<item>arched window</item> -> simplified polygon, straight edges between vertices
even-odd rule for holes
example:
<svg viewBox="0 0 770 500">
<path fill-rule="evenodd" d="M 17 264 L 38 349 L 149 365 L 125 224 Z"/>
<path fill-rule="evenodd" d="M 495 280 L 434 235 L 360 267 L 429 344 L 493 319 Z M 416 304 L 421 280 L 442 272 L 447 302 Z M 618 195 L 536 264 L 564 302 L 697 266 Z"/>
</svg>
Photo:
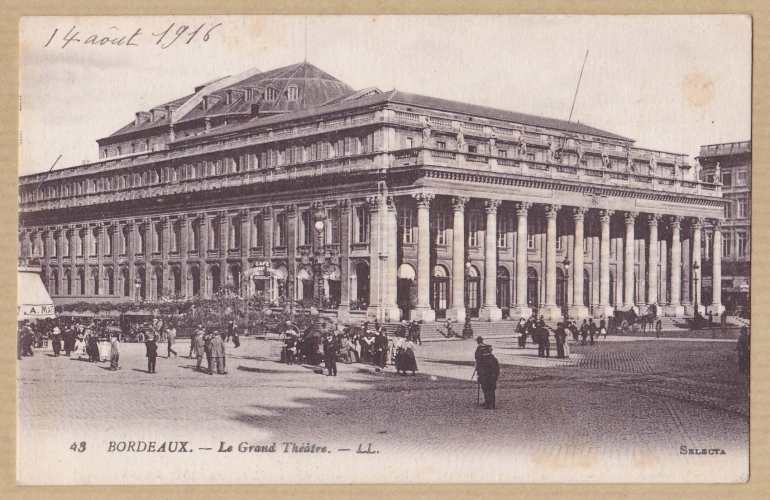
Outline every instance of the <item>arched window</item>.
<svg viewBox="0 0 770 500">
<path fill-rule="evenodd" d="M 129 274 L 128 269 L 124 267 L 120 270 L 121 277 L 123 296 L 127 297 L 131 297 L 131 287 L 132 285 L 129 279 Z"/>
<path fill-rule="evenodd" d="M 504 311 L 505 315 L 510 308 L 510 295 L 511 285 L 510 274 L 506 267 L 499 266 L 497 270 L 497 289 L 496 300 L 497 306 L 501 308 Z"/>
<path fill-rule="evenodd" d="M 528 306 L 535 310 L 539 309 L 539 278 L 536 269 L 530 267 L 527 271 L 527 298 Z"/>
<path fill-rule="evenodd" d="M 107 294 L 111 296 L 115 294 L 115 285 L 114 272 L 112 267 L 107 267 L 105 273 L 106 271 L 106 282 Z"/>
<path fill-rule="evenodd" d="M 567 279 L 565 273 L 559 268 L 557 268 L 556 273 L 556 303 L 558 307 L 563 307 L 568 303 L 567 296 Z"/>
</svg>

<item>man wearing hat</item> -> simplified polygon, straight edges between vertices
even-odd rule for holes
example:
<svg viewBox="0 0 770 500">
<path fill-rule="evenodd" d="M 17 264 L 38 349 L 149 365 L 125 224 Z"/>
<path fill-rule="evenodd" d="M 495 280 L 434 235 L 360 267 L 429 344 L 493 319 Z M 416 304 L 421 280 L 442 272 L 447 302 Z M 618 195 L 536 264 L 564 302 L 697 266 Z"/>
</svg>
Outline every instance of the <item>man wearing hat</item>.
<svg viewBox="0 0 770 500">
<path fill-rule="evenodd" d="M 337 376 L 337 358 L 339 351 L 339 345 L 331 332 L 328 332 L 323 342 L 324 358 L 325 367 L 328 371 L 328 376 Z"/>
<path fill-rule="evenodd" d="M 205 332 L 204 327 L 203 329 L 203 324 L 198 324 L 198 326 L 194 334 L 193 338 L 198 337 L 202 338 Z M 191 342 L 189 358 L 191 359 L 193 358 L 196 351 L 195 351 L 194 347 L 193 342 Z"/>
<path fill-rule="evenodd" d="M 209 374 L 213 376 L 213 366 L 216 366 L 217 372 L 219 374 L 226 374 L 224 367 L 225 347 L 225 343 L 220 335 L 215 331 L 210 340 L 210 356 L 214 364 L 209 369 Z"/>
<path fill-rule="evenodd" d="M 61 348 L 61 329 L 57 326 L 53 328 L 52 335 L 52 346 L 55 358 L 59 356 Z"/>
<path fill-rule="evenodd" d="M 156 363 L 158 347 L 155 341 L 155 334 L 151 332 L 148 332 L 148 339 L 145 343 L 146 347 L 146 355 L 148 362 L 148 373 L 156 373 Z"/>
<path fill-rule="evenodd" d="M 495 409 L 496 401 L 495 391 L 500 372 L 499 362 L 492 353 L 492 347 L 483 343 L 483 339 L 480 335 L 477 339 L 478 344 L 475 356 L 476 358 L 476 366 L 478 373 L 478 379 L 481 389 L 484 394 L 484 402 L 483 407 L 486 409 Z"/>
<path fill-rule="evenodd" d="M 204 344 L 201 331 L 197 330 L 194 335 L 195 335 L 191 343 L 191 353 L 190 358 L 194 353 L 197 359 L 197 363 L 196 370 L 199 371 L 201 370 L 201 365 L 203 356 L 205 352 Z"/>
</svg>

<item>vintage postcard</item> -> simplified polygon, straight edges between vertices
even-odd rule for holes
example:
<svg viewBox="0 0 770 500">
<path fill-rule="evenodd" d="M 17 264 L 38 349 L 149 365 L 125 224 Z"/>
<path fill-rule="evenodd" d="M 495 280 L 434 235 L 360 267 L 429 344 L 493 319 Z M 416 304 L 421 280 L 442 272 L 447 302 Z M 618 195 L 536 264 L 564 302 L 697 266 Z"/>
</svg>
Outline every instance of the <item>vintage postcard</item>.
<svg viewBox="0 0 770 500">
<path fill-rule="evenodd" d="M 17 480 L 20 485 L 354 483 L 746 482 L 749 470 L 752 18 L 746 15 L 711 16 L 291 16 L 25 17 L 20 22 L 18 204 L 18 359 Z"/>
</svg>

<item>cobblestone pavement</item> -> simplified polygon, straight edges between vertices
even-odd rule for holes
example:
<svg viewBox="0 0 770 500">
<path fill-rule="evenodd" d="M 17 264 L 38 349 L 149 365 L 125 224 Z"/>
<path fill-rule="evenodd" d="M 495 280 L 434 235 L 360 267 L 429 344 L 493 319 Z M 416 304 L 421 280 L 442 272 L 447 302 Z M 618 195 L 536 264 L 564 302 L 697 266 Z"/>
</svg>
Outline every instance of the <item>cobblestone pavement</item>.
<svg viewBox="0 0 770 500">
<path fill-rule="evenodd" d="M 72 436 L 87 432 L 104 432 L 130 436 L 133 431 L 152 428 L 173 436 L 206 436 L 215 444 L 224 436 L 244 436 L 264 442 L 318 442 L 320 436 L 327 444 L 343 447 L 378 441 L 378 448 L 447 453 L 462 447 L 495 450 L 548 450 L 549 458 L 583 461 L 582 453 L 624 453 L 630 450 L 649 450 L 674 456 L 682 446 L 729 449 L 731 454 L 747 454 L 749 428 L 747 382 L 738 372 L 734 342 L 695 342 L 657 341 L 601 342 L 594 346 L 572 346 L 570 359 L 539 358 L 534 348 L 519 349 L 514 339 L 498 339 L 490 341 L 501 364 L 497 411 L 482 410 L 477 403 L 477 386 L 472 382 L 474 341 L 434 343 L 417 346 L 418 376 L 398 376 L 391 366 L 380 372 L 367 365 L 338 363 L 339 377 L 321 376 L 308 367 L 277 363 L 280 342 L 246 338 L 238 350 L 228 344 L 227 375 L 208 375 L 194 371 L 195 361 L 186 358 L 190 344 L 183 341 L 175 345 L 180 357 L 158 358 L 156 375 L 147 373 L 143 344 L 122 344 L 121 371 L 109 372 L 107 363 L 92 363 L 55 356 L 41 350 L 19 362 L 19 442 L 38 434 Z"/>
</svg>

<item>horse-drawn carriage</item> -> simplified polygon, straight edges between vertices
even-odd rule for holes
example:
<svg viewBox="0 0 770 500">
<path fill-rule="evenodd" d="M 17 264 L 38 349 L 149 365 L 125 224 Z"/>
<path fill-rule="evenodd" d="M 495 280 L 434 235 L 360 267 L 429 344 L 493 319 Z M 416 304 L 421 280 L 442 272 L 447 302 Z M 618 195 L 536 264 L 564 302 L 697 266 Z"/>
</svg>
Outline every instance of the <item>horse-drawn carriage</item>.
<svg viewBox="0 0 770 500">
<path fill-rule="evenodd" d="M 633 308 L 628 311 L 615 310 L 614 316 L 610 321 L 610 331 L 615 334 L 621 333 L 638 332 L 654 331 L 659 332 L 662 330 L 662 321 L 654 311 L 649 311 L 643 315 L 638 315 Z"/>
</svg>

